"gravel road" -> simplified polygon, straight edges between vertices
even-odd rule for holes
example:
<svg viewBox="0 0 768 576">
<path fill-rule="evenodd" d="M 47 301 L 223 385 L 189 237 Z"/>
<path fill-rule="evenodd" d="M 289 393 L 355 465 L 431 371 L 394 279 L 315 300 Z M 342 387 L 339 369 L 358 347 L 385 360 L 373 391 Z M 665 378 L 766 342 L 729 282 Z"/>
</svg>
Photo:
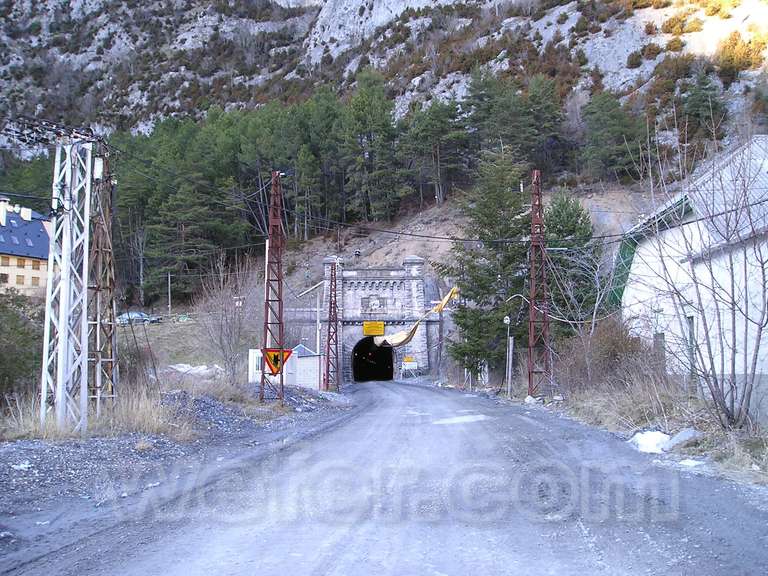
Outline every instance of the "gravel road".
<svg viewBox="0 0 768 576">
<path fill-rule="evenodd" d="M 686 470 L 669 460 L 638 453 L 623 440 L 536 407 L 505 404 L 489 398 L 419 385 L 391 382 L 349 386 L 355 408 L 264 444 L 244 445 L 238 453 L 179 473 L 166 471 L 162 484 L 129 501 L 99 508 L 0 561 L 0 572 L 17 574 L 202 575 L 465 575 L 469 574 L 560 575 L 759 575 L 768 573 L 768 494 L 765 488 L 746 486 Z"/>
</svg>

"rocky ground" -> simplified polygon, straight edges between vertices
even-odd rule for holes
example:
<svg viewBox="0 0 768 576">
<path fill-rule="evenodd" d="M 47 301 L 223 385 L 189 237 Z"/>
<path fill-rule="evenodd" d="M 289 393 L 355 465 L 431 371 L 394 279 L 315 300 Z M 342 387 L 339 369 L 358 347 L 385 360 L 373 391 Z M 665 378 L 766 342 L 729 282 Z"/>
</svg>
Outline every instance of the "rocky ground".
<svg viewBox="0 0 768 576">
<path fill-rule="evenodd" d="M 304 433 L 351 410 L 351 403 L 342 395 L 288 387 L 286 391 L 286 407 L 250 407 L 246 410 L 237 405 L 223 403 L 209 396 L 193 397 L 183 391 L 165 395 L 164 402 L 178 404 L 180 413 L 191 417 L 194 424 L 194 438 L 189 441 L 176 441 L 160 435 L 137 434 L 52 441 L 34 439 L 0 443 L 0 555 L 26 546 L 26 537 L 10 526 L 21 521 L 21 526 L 42 529 L 56 526 L 67 509 L 96 510 L 115 501 L 129 500 L 158 488 L 171 477 L 178 479 L 187 471 L 193 471 L 203 466 L 224 462 L 233 454 L 242 452 L 245 445 L 252 449 Z"/>
</svg>

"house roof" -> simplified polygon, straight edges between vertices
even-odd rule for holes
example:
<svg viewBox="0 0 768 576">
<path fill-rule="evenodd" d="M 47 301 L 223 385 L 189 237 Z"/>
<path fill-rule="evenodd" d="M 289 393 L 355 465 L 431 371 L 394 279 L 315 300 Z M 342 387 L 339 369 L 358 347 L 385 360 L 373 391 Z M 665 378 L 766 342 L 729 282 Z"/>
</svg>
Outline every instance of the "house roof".
<svg viewBox="0 0 768 576">
<path fill-rule="evenodd" d="M 681 183 L 679 192 L 657 208 L 654 212 L 625 233 L 624 238 L 636 240 L 650 233 L 676 225 L 692 210 L 703 219 L 715 241 L 732 239 L 738 233 L 743 238 L 768 226 L 768 135 L 756 135 L 742 145 L 719 155 L 698 167 L 688 179 Z"/>
<path fill-rule="evenodd" d="M 317 356 L 318 354 L 302 344 L 299 344 L 293 348 L 292 354 L 298 357 Z"/>
<path fill-rule="evenodd" d="M 711 251 L 733 243 L 742 241 L 768 230 L 768 135 L 756 135 L 744 144 L 708 160 L 695 170 L 691 176 L 680 184 L 680 191 L 659 207 L 651 214 L 625 233 L 618 251 L 613 296 L 614 303 L 620 303 L 629 273 L 637 244 L 641 239 L 682 223 L 685 217 L 692 212 L 701 219 L 711 237 L 711 242 L 705 249 Z"/>
<path fill-rule="evenodd" d="M 13 256 L 46 260 L 49 252 L 49 237 L 43 222 L 45 218 L 37 212 L 32 212 L 32 221 L 27 221 L 22 219 L 18 213 L 8 213 L 5 227 L 0 225 L 0 254 Z"/>
</svg>

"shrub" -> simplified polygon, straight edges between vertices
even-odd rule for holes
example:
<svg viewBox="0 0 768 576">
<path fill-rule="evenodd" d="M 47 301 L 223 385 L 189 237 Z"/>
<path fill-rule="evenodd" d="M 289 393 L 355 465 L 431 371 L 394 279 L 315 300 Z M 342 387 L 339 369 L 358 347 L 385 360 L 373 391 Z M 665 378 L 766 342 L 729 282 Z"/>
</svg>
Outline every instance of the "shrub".
<svg viewBox="0 0 768 576">
<path fill-rule="evenodd" d="M 688 19 L 691 14 L 690 10 L 689 11 L 680 12 L 667 19 L 662 25 L 662 32 L 669 34 L 680 35 L 701 30 L 702 22 L 699 18 L 694 18 L 689 21 Z"/>
<path fill-rule="evenodd" d="M 642 63 L 642 56 L 640 51 L 634 51 L 628 55 L 626 64 L 627 68 L 633 69 L 639 67 Z"/>
<path fill-rule="evenodd" d="M 652 60 L 656 58 L 662 51 L 661 47 L 654 43 L 650 43 L 644 46 L 642 50 L 642 57 L 648 60 Z"/>
<path fill-rule="evenodd" d="M 566 12 L 562 12 L 558 17 L 557 19 L 557 23 L 562 25 L 563 24 L 568 20 L 568 15 Z"/>
<path fill-rule="evenodd" d="M 42 351 L 42 326 L 43 310 L 31 300 L 15 291 L 0 293 L 0 342 L 2 346 L 0 354 L 0 398 L 4 394 L 23 390 L 37 381 Z"/>
<path fill-rule="evenodd" d="M 766 43 L 764 39 L 755 37 L 748 41 L 744 40 L 738 31 L 735 31 L 719 44 L 715 56 L 715 62 L 719 69 L 718 73 L 724 84 L 729 85 L 736 79 L 741 71 L 759 66 L 763 60 L 762 53 L 765 49 Z"/>
<path fill-rule="evenodd" d="M 703 29 L 703 21 L 699 18 L 695 18 L 686 21 L 683 31 L 685 33 L 689 33 L 698 32 Z"/>
<path fill-rule="evenodd" d="M 666 46 L 666 50 L 670 52 L 681 52 L 685 44 L 680 37 L 675 37 L 669 41 Z"/>
<path fill-rule="evenodd" d="M 658 33 L 658 29 L 655 23 L 651 21 L 650 21 L 645 24 L 645 33 L 648 35 L 655 35 Z"/>
</svg>

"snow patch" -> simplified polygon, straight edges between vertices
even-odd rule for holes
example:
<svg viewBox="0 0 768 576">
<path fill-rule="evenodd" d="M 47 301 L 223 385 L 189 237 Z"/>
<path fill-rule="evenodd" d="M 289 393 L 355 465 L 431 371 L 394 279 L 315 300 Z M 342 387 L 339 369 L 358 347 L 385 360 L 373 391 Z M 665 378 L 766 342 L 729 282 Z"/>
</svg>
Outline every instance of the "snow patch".
<svg viewBox="0 0 768 576">
<path fill-rule="evenodd" d="M 636 433 L 628 442 L 637 448 L 641 452 L 659 454 L 663 452 L 663 447 L 669 440 L 671 436 L 659 431 L 647 431 Z"/>
<path fill-rule="evenodd" d="M 469 423 L 494 419 L 490 417 L 482 414 L 478 414 L 474 415 L 466 415 L 447 418 L 442 419 L 434 421 L 433 424 L 440 425 L 448 425 Z"/>
<path fill-rule="evenodd" d="M 181 364 L 170 365 L 167 367 L 171 370 L 187 375 L 206 377 L 216 376 L 223 373 L 223 369 L 217 365 L 208 366 L 206 365 L 194 366 L 187 364 L 179 363 Z"/>
<path fill-rule="evenodd" d="M 696 467 L 704 464 L 704 462 L 691 459 L 684 459 L 679 462 L 680 465 L 688 467 Z"/>
</svg>

